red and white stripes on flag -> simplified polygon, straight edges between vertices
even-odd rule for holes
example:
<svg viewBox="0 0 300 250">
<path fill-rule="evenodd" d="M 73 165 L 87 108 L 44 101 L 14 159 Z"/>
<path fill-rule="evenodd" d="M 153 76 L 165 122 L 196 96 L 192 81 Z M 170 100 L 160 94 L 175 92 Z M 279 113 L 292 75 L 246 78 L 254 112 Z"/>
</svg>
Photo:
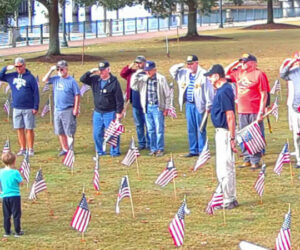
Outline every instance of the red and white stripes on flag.
<svg viewBox="0 0 300 250">
<path fill-rule="evenodd" d="M 43 179 L 42 170 L 40 169 L 37 173 L 34 183 L 33 183 L 29 197 L 29 199 L 35 199 L 37 198 L 36 194 L 43 191 L 47 189 L 47 186 L 45 180 Z"/>
<path fill-rule="evenodd" d="M 176 169 L 172 158 L 170 161 L 169 160 L 166 167 L 163 171 L 158 177 L 154 184 L 156 184 L 162 187 L 166 186 L 168 183 L 178 176 L 177 169 Z"/>
<path fill-rule="evenodd" d="M 216 190 L 213 194 L 211 199 L 207 206 L 205 211 L 210 215 L 213 215 L 214 213 L 214 209 L 217 207 L 223 206 L 224 204 L 223 191 L 222 193 L 221 189 L 220 185 L 219 185 Z"/>
<path fill-rule="evenodd" d="M 131 191 L 130 189 L 128 176 L 127 175 L 122 178 L 118 194 L 116 206 L 116 213 L 118 214 L 120 213 L 120 209 L 119 204 L 123 198 L 127 197 L 131 197 Z"/>
<path fill-rule="evenodd" d="M 262 197 L 263 196 L 265 180 L 265 176 L 266 164 L 263 164 L 262 168 L 254 185 L 254 188 L 260 197 Z"/>
<path fill-rule="evenodd" d="M 6 153 L 10 152 L 10 143 L 9 139 L 7 139 L 4 145 L 2 153 Z"/>
<path fill-rule="evenodd" d="M 134 139 L 132 137 L 128 151 L 125 157 L 122 161 L 121 163 L 124 165 L 129 166 L 131 166 L 137 158 L 137 157 L 141 156 L 140 155 L 138 148 L 135 145 Z"/>
<path fill-rule="evenodd" d="M 272 112 L 270 113 L 275 117 L 276 123 L 278 120 L 279 116 L 279 112 L 278 107 L 279 109 L 278 102 L 278 98 L 277 96 L 271 108 Z"/>
<path fill-rule="evenodd" d="M 80 95 L 83 97 L 85 93 L 91 89 L 91 87 L 89 85 L 83 84 L 80 90 Z"/>
<path fill-rule="evenodd" d="M 68 167 L 71 168 L 73 168 L 74 163 L 75 159 L 74 151 L 71 149 L 69 149 L 63 160 L 63 164 Z"/>
<path fill-rule="evenodd" d="M 30 173 L 30 169 L 29 156 L 27 151 L 23 161 L 22 162 L 22 163 L 19 170 L 20 172 L 23 176 L 27 183 L 29 183 Z"/>
<path fill-rule="evenodd" d="M 4 110 L 9 116 L 10 112 L 10 103 L 9 99 L 7 99 L 4 104 L 3 107 Z"/>
<path fill-rule="evenodd" d="M 240 144 L 242 142 L 244 146 L 251 155 L 253 155 L 260 152 L 264 149 L 266 145 L 265 140 L 262 134 L 261 130 L 257 121 L 256 121 L 242 129 L 237 133 L 237 139 Z"/>
<path fill-rule="evenodd" d="M 289 147 L 288 143 L 285 143 L 282 150 L 279 155 L 274 168 L 274 172 L 279 176 L 283 168 L 283 164 L 286 163 L 290 163 L 290 158 Z"/>
<path fill-rule="evenodd" d="M 48 100 L 44 106 L 42 112 L 41 113 L 41 117 L 44 117 L 50 110 L 50 105 L 49 98 Z"/>
<path fill-rule="evenodd" d="M 276 92 L 281 90 L 280 80 L 279 82 L 278 78 L 274 83 L 274 84 L 271 90 L 270 89 L 270 94 L 273 94 L 273 96 Z"/>
<path fill-rule="evenodd" d="M 194 170 L 192 171 L 196 171 L 199 168 L 203 166 L 210 158 L 210 153 L 208 145 L 208 139 L 206 139 L 206 142 L 204 146 L 202 151 L 199 156 L 196 163 L 195 162 Z"/>
<path fill-rule="evenodd" d="M 100 190 L 100 183 L 99 168 L 99 158 L 97 153 L 96 152 L 96 157 L 94 157 L 95 164 L 94 171 L 93 183 L 94 187 L 95 190 L 98 191 Z"/>
<path fill-rule="evenodd" d="M 174 217 L 170 224 L 168 228 L 171 235 L 173 239 L 175 246 L 182 246 L 184 242 L 185 220 L 184 222 L 185 216 L 185 214 L 189 214 L 190 212 L 187 206 L 185 198 L 184 200 Z"/>
<path fill-rule="evenodd" d="M 276 239 L 276 250 L 290 250 L 291 248 L 291 229 L 290 231 L 291 223 L 291 211 L 289 210 L 285 217 L 283 224 L 278 235 Z"/>
<path fill-rule="evenodd" d="M 104 139 L 104 147 L 106 142 L 107 143 L 115 147 L 117 146 L 118 138 L 118 136 L 122 134 L 125 130 L 124 127 L 118 119 L 111 121 L 109 127 L 105 130 Z"/>
<path fill-rule="evenodd" d="M 91 214 L 89 210 L 86 198 L 84 193 L 83 192 L 82 198 L 73 216 L 70 226 L 80 232 L 85 232 L 91 218 Z"/>
</svg>

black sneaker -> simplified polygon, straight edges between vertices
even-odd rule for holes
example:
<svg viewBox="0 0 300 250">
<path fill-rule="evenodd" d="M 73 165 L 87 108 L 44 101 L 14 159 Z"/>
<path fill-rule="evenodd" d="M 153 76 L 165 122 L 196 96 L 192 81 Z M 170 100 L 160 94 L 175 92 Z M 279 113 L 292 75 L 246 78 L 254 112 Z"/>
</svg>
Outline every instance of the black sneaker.
<svg viewBox="0 0 300 250">
<path fill-rule="evenodd" d="M 15 233 L 15 235 L 13 235 L 17 238 L 20 237 L 24 235 L 24 231 L 20 231 L 19 233 Z"/>
</svg>

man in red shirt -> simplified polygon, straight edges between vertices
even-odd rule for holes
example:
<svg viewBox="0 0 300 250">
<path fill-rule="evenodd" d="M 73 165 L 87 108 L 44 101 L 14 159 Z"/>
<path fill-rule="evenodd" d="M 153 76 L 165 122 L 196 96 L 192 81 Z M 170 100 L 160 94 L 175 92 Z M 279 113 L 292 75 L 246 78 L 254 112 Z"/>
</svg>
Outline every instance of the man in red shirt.
<svg viewBox="0 0 300 250">
<path fill-rule="evenodd" d="M 239 61 L 242 66 L 227 73 L 232 81 L 236 83 L 236 88 L 237 108 L 239 120 L 239 128 L 241 129 L 245 127 L 253 122 L 257 120 L 261 129 L 262 134 L 264 134 L 263 115 L 265 110 L 267 99 L 267 93 L 269 88 L 268 84 L 268 80 L 265 73 L 257 68 L 257 61 L 255 56 L 248 54 L 243 54 L 242 58 Z M 250 167 L 254 169 L 260 168 L 261 151 L 251 156 L 245 148 L 242 148 L 244 158 L 244 162 L 240 167 Z"/>
</svg>

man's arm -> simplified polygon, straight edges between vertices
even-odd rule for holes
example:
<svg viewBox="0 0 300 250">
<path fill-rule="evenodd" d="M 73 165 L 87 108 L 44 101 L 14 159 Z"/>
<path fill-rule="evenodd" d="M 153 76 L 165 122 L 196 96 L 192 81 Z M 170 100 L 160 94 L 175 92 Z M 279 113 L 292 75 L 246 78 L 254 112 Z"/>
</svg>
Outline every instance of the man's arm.
<svg viewBox="0 0 300 250">
<path fill-rule="evenodd" d="M 289 77 L 290 69 L 292 66 L 296 61 L 296 59 L 291 60 L 285 67 L 283 67 L 280 71 L 280 77 L 283 79 L 288 81 L 289 79 L 290 81 Z"/>
<path fill-rule="evenodd" d="M 178 77 L 180 69 L 181 69 L 186 65 L 183 63 L 179 63 L 181 64 L 176 64 L 172 66 L 169 70 L 170 73 L 172 77 L 175 81 L 178 81 Z"/>
<path fill-rule="evenodd" d="M 9 66 L 5 66 L 1 69 L 0 74 L 0 80 L 3 81 L 7 82 L 6 71 L 11 69 L 15 67 L 12 65 L 7 65 Z"/>
<path fill-rule="evenodd" d="M 56 66 L 52 66 L 50 69 L 43 78 L 42 80 L 44 83 L 48 83 L 49 80 L 51 75 L 53 72 L 54 71 L 56 70 Z"/>
<path fill-rule="evenodd" d="M 204 94 L 206 101 L 206 111 L 208 111 L 209 112 L 212 106 L 214 97 L 214 90 L 212 85 L 210 81 L 206 78 L 205 83 Z"/>
<path fill-rule="evenodd" d="M 143 80 L 143 77 L 145 77 L 145 75 L 140 75 L 140 73 L 144 72 L 141 70 L 139 70 L 135 72 L 132 76 L 130 82 L 130 86 L 132 90 L 139 91 L 139 86 L 140 82 L 144 81 Z"/>
<path fill-rule="evenodd" d="M 228 129 L 230 133 L 230 142 L 231 148 L 233 152 L 237 153 L 236 145 L 235 134 L 235 115 L 233 110 L 229 110 L 225 112 L 226 116 L 227 123 L 228 125 Z"/>
<path fill-rule="evenodd" d="M 81 82 L 90 86 L 92 85 L 92 77 L 96 72 L 97 74 L 99 70 L 98 68 L 94 68 L 88 71 L 80 77 L 80 82 Z"/>
<path fill-rule="evenodd" d="M 120 75 L 123 79 L 127 80 L 127 77 L 136 71 L 134 69 L 133 71 L 134 63 L 129 64 L 131 65 L 127 65 L 121 70 Z"/>
</svg>

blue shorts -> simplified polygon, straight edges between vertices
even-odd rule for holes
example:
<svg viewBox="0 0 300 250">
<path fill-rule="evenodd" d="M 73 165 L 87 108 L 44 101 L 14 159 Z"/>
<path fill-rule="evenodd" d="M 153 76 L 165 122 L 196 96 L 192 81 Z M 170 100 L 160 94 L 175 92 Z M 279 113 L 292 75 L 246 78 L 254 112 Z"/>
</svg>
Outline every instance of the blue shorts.
<svg viewBox="0 0 300 250">
<path fill-rule="evenodd" d="M 35 116 L 32 112 L 33 109 L 18 109 L 14 108 L 13 111 L 13 125 L 15 129 L 20 129 L 24 128 L 30 130 L 34 129 L 35 127 Z"/>
</svg>

